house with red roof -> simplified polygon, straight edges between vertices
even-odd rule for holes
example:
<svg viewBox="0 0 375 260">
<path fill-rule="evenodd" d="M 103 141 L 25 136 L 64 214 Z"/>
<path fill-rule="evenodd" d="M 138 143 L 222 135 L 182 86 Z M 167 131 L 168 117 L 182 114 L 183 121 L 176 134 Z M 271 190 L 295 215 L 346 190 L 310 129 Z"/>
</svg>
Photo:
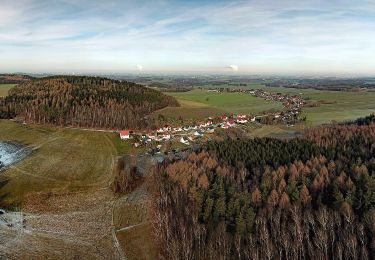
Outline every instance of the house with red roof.
<svg viewBox="0 0 375 260">
<path fill-rule="evenodd" d="M 221 127 L 221 128 L 226 129 L 230 128 L 229 127 L 228 122 L 227 124 L 226 122 L 222 124 Z"/>
<path fill-rule="evenodd" d="M 122 140 L 126 140 L 130 139 L 130 131 L 128 130 L 124 130 L 120 131 L 120 139 Z"/>
<path fill-rule="evenodd" d="M 233 120 L 229 120 L 228 122 L 228 126 L 231 127 L 235 126 L 235 121 Z"/>
<path fill-rule="evenodd" d="M 221 116 L 221 118 L 220 116 L 221 120 L 225 121 L 229 119 L 228 118 L 227 116 Z"/>
</svg>

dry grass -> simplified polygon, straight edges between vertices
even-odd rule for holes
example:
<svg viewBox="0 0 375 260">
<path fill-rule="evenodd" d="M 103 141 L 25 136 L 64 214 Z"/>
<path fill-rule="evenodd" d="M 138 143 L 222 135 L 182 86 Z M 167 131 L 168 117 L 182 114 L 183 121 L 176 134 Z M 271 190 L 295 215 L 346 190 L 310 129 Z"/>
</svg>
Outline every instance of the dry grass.
<svg viewBox="0 0 375 260">
<path fill-rule="evenodd" d="M 0 84 L 0 97 L 3 97 L 8 95 L 9 90 L 15 86 L 15 84 Z"/>
<path fill-rule="evenodd" d="M 33 154 L 22 161 L 12 166 L 1 174 L 0 180 L 8 180 L 8 183 L 0 190 L 0 195 L 6 195 L 5 202 L 10 205 L 15 204 L 22 205 L 25 196 L 31 193 L 48 192 L 60 193 L 76 191 L 86 191 L 92 189 L 107 187 L 112 177 L 112 167 L 116 150 L 107 133 L 93 132 L 69 129 L 63 129 L 40 126 L 24 125 L 9 121 L 0 120 L 0 140 L 7 140 L 22 143 L 34 149 Z"/>
<path fill-rule="evenodd" d="M 124 249 L 126 253 L 126 257 L 131 260 L 134 259 L 140 260 L 147 259 L 157 259 L 157 251 L 154 244 L 149 241 L 153 241 L 152 232 L 152 226 L 148 223 L 144 224 L 140 225 L 124 231 L 118 232 L 117 234 L 120 244 L 124 245 Z"/>
<path fill-rule="evenodd" d="M 5 197 L 5 203 L 10 206 L 18 206 L 25 215 L 25 230 L 2 230 L 0 238 L 0 252 L 6 252 L 5 258 L 22 259 L 50 259 L 89 259 L 118 258 L 112 234 L 112 208 L 115 198 L 109 188 L 113 172 L 113 162 L 117 152 L 110 135 L 106 133 L 31 125 L 23 125 L 12 121 L 0 120 L 0 140 L 7 140 L 22 143 L 34 149 L 33 154 L 2 172 L 0 178 L 7 181 L 6 185 L 1 188 L 0 195 Z"/>
</svg>

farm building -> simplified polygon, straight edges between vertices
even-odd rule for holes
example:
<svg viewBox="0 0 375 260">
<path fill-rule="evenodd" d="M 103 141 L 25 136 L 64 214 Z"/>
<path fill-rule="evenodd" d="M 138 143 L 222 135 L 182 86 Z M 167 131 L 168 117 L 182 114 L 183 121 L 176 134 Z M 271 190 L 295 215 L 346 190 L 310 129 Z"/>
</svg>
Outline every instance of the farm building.
<svg viewBox="0 0 375 260">
<path fill-rule="evenodd" d="M 123 140 L 128 140 L 130 137 L 130 131 L 128 130 L 124 130 L 120 131 L 120 139 Z"/>
</svg>

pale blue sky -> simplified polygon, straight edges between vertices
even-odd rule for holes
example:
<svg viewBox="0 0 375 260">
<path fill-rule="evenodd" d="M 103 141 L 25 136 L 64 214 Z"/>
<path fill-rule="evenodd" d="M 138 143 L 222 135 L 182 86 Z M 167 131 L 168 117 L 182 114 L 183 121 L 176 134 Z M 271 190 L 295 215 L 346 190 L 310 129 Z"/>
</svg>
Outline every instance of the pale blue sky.
<svg viewBox="0 0 375 260">
<path fill-rule="evenodd" d="M 138 72 L 183 72 L 192 71 L 203 72 L 260 73 L 319 74 L 364 74 L 373 75 L 375 71 L 375 0 L 325 0 L 309 1 L 297 0 L 225 1 L 172 1 L 162 0 L 144 1 L 46 0 L 0 0 L 0 71 L 5 72 L 21 71 L 26 72 Z"/>
</svg>

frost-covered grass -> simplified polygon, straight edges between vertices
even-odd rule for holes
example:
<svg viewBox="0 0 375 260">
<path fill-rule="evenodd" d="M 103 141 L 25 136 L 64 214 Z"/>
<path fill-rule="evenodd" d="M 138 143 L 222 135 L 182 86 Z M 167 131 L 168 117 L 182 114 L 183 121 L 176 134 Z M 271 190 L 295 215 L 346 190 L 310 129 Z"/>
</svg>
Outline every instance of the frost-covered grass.
<svg viewBox="0 0 375 260">
<path fill-rule="evenodd" d="M 16 162 L 21 160 L 27 156 L 30 152 L 30 149 L 21 145 L 12 142 L 8 142 L 0 141 L 0 168 L 8 166 Z"/>
</svg>

